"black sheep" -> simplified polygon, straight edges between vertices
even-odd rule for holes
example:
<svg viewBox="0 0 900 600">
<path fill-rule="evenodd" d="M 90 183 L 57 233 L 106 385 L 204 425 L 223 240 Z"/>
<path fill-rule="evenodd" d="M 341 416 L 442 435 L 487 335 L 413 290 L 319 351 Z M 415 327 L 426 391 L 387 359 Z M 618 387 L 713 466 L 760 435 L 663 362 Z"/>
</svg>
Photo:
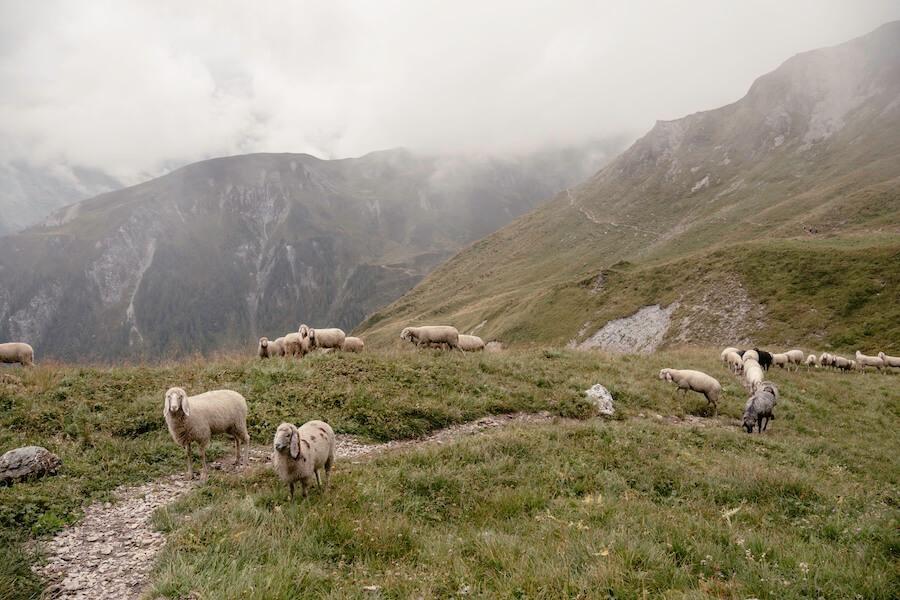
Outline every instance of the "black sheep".
<svg viewBox="0 0 900 600">
<path fill-rule="evenodd" d="M 754 349 L 759 356 L 758 362 L 763 369 L 767 371 L 772 363 L 772 354 L 754 347 Z"/>
</svg>

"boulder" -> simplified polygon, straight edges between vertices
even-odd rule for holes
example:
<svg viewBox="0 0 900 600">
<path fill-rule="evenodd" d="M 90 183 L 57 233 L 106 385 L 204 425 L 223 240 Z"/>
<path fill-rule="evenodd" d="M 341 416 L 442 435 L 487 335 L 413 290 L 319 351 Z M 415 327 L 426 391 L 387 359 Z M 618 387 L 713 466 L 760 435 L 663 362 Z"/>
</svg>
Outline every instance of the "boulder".
<svg viewBox="0 0 900 600">
<path fill-rule="evenodd" d="M 611 416 L 615 413 L 612 394 L 601 384 L 596 384 L 585 392 L 589 401 L 595 406 L 600 414 Z"/>
<path fill-rule="evenodd" d="M 11 484 L 27 478 L 39 478 L 49 474 L 56 474 L 62 464 L 60 458 L 43 447 L 35 446 L 27 446 L 8 451 L 0 457 L 0 484 Z"/>
</svg>

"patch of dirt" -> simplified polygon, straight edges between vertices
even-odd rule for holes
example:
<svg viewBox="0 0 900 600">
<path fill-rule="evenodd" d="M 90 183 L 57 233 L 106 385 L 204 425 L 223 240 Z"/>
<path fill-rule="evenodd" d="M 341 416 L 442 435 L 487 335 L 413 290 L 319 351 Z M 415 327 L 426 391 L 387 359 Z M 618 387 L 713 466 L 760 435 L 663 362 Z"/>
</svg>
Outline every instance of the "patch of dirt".
<svg viewBox="0 0 900 600">
<path fill-rule="evenodd" d="M 749 333 L 762 327 L 764 314 L 762 306 L 753 300 L 736 276 L 725 280 L 705 281 L 698 287 L 704 290 L 701 296 L 696 300 L 682 299 L 682 308 L 675 316 L 677 330 L 671 337 L 671 345 L 687 344 L 717 346 L 740 345 L 753 345 Z"/>
<path fill-rule="evenodd" d="M 42 546 L 47 558 L 46 564 L 34 566 L 34 571 L 52 582 L 47 592 L 50 597 L 69 600 L 119 600 L 140 598 L 148 575 L 166 543 L 165 535 L 154 530 L 151 520 L 154 509 L 168 505 L 203 484 L 197 480 L 188 482 L 182 472 L 138 486 L 122 486 L 115 491 L 116 502 L 97 503 L 86 507 L 82 523 L 61 532 Z M 360 443 L 354 435 L 336 435 L 336 458 L 350 460 L 375 453 L 413 447 L 431 443 L 442 444 L 459 437 L 515 423 L 548 423 L 558 419 L 547 412 L 532 414 L 520 413 L 487 417 L 438 431 L 419 439 L 373 444 Z M 261 468 L 270 464 L 271 448 L 253 445 L 250 450 L 249 468 Z M 234 471 L 231 455 L 226 455 L 223 460 L 210 462 L 210 470 Z"/>
</svg>

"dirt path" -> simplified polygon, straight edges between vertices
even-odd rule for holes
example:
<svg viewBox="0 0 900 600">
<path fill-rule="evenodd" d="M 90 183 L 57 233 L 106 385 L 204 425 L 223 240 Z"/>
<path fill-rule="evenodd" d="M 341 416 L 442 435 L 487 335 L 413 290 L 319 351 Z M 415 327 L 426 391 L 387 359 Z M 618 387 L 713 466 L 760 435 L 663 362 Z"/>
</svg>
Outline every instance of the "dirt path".
<svg viewBox="0 0 900 600">
<path fill-rule="evenodd" d="M 84 518 L 79 525 L 65 530 L 43 545 L 47 559 L 46 564 L 34 567 L 35 572 L 53 582 L 47 592 L 50 597 L 62 599 L 119 600 L 140 598 L 150 572 L 166 542 L 165 535 L 154 530 L 150 519 L 155 509 L 169 504 L 201 485 L 197 480 L 189 482 L 180 474 L 162 478 L 140 486 L 122 486 L 115 491 L 116 503 L 96 503 L 85 508 Z M 338 459 L 349 459 L 384 451 L 411 447 L 431 443 L 442 444 L 460 436 L 519 422 L 546 423 L 554 420 L 550 412 L 493 416 L 444 429 L 419 439 L 378 444 L 362 444 L 354 436 L 337 435 L 336 454 Z M 269 462 L 271 450 L 267 447 L 251 447 L 250 464 L 259 467 Z M 232 470 L 230 454 L 224 462 L 210 462 L 210 470 Z"/>
</svg>

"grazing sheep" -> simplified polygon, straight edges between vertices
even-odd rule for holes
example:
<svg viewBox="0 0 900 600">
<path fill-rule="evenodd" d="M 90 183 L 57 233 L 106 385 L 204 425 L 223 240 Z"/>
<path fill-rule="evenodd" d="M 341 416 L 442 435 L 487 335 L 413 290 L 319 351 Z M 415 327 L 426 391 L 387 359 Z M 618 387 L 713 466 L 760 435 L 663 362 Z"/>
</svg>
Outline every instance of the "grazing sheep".
<svg viewBox="0 0 900 600">
<path fill-rule="evenodd" d="M 758 356 L 758 361 L 761 367 L 767 372 L 772 363 L 772 354 L 766 351 L 755 348 L 754 349 Z"/>
<path fill-rule="evenodd" d="M 847 371 L 851 370 L 855 368 L 855 361 L 850 360 L 843 357 L 837 356 L 832 355 L 830 363 L 835 368 L 843 371 Z"/>
<path fill-rule="evenodd" d="M 247 414 L 247 405 L 243 396 L 235 391 L 225 389 L 212 391 L 189 397 L 181 387 L 172 387 L 165 394 L 164 416 L 170 433 L 174 441 L 186 449 L 187 459 L 187 478 L 192 480 L 193 474 L 191 444 L 197 441 L 202 465 L 202 478 L 206 479 L 208 475 L 205 449 L 212 435 L 223 433 L 233 436 L 235 442 L 236 456 L 235 465 L 241 465 L 241 444 L 243 443 L 245 464 L 249 459 L 249 437 L 246 424 Z"/>
<path fill-rule="evenodd" d="M 401 331 L 400 338 L 411 342 L 418 348 L 423 345 L 434 343 L 438 344 L 447 343 L 450 349 L 455 348 L 463 352 L 459 345 L 459 334 L 457 328 L 450 326 L 423 326 L 421 327 L 406 327 Z"/>
<path fill-rule="evenodd" d="M 714 416 L 717 415 L 717 403 L 721 388 L 720 383 L 714 378 L 702 372 L 693 370 L 683 370 L 664 368 L 659 372 L 659 378 L 677 384 L 676 393 L 679 389 L 686 392 L 689 390 L 704 394 L 708 402 L 714 406 Z"/>
<path fill-rule="evenodd" d="M 887 355 L 883 352 L 878 352 L 878 358 L 881 358 L 885 366 L 894 367 L 900 367 L 900 357 L 895 357 Z"/>
<path fill-rule="evenodd" d="M 819 363 L 824 369 L 830 366 L 834 368 L 834 356 L 827 352 L 823 352 L 819 358 Z"/>
<path fill-rule="evenodd" d="M 29 344 L 21 342 L 0 343 L 0 363 L 18 363 L 25 367 L 34 365 L 34 350 Z"/>
<path fill-rule="evenodd" d="M 728 363 L 727 359 L 727 355 L 732 352 L 738 353 L 739 349 L 735 347 L 727 347 L 721 352 L 720 357 L 723 362 L 727 364 Z"/>
<path fill-rule="evenodd" d="M 817 366 L 817 360 L 815 355 L 813 354 L 809 354 L 806 359 L 805 364 L 806 364 L 808 371 L 811 367 L 812 368 Z"/>
<path fill-rule="evenodd" d="M 274 452 L 272 456 L 274 470 L 289 487 L 291 501 L 294 496 L 294 482 L 301 481 L 303 497 L 307 496 L 308 489 L 314 481 L 322 486 L 318 470 L 324 467 L 325 473 L 325 486 L 327 489 L 335 452 L 335 437 L 332 428 L 324 421 L 314 420 L 306 423 L 299 428 L 289 423 L 281 423 L 277 429 L 274 439 Z"/>
<path fill-rule="evenodd" d="M 789 364 L 789 359 L 786 353 L 776 353 L 772 355 L 772 364 L 776 365 L 782 368 Z"/>
<path fill-rule="evenodd" d="M 262 359 L 277 356 L 283 356 L 285 353 L 283 342 L 284 338 L 279 338 L 270 342 L 265 336 L 259 339 L 258 356 Z"/>
<path fill-rule="evenodd" d="M 484 350 L 485 344 L 481 337 L 471 335 L 459 334 L 458 339 L 459 348 L 467 352 Z"/>
<path fill-rule="evenodd" d="M 329 348 L 340 349 L 345 339 L 346 335 L 343 330 L 336 328 L 319 329 L 309 328 L 308 330 L 309 348 Z"/>
<path fill-rule="evenodd" d="M 775 419 L 773 410 L 777 403 L 776 396 L 769 391 L 761 389 L 749 398 L 745 406 L 742 425 L 751 435 L 755 425 L 759 434 L 766 429 L 769 421 Z M 762 423 L 765 418 L 765 424 Z"/>
<path fill-rule="evenodd" d="M 742 356 L 743 361 L 752 360 L 759 362 L 759 354 L 754 350 L 747 350 Z"/>
<path fill-rule="evenodd" d="M 364 341 L 357 337 L 345 337 L 345 338 L 341 346 L 341 350 L 349 352 L 362 352 L 364 349 Z"/>
<path fill-rule="evenodd" d="M 764 373 L 757 361 L 750 361 L 749 363 L 745 362 L 744 365 L 744 378 L 750 387 L 752 392 L 756 392 L 758 385 L 764 380 Z"/>
<path fill-rule="evenodd" d="M 804 358 L 804 354 L 802 350 L 794 349 L 786 353 L 788 360 L 790 364 L 796 364 L 798 369 L 803 362 Z"/>
<path fill-rule="evenodd" d="M 776 401 L 780 399 L 780 394 L 779 390 L 777 386 L 773 381 L 766 380 L 759 383 L 757 387 L 757 391 L 765 391 L 772 394 L 775 397 Z"/>
<path fill-rule="evenodd" d="M 876 356 L 870 356 L 862 354 L 858 349 L 856 352 L 856 359 L 860 366 L 860 368 L 865 374 L 865 367 L 869 366 L 876 367 L 879 372 L 881 372 L 885 362 L 880 358 Z"/>
<path fill-rule="evenodd" d="M 743 362 L 740 356 L 736 352 L 732 351 L 726 355 L 726 364 L 728 364 L 733 373 L 737 374 L 741 372 L 743 368 Z"/>
</svg>

